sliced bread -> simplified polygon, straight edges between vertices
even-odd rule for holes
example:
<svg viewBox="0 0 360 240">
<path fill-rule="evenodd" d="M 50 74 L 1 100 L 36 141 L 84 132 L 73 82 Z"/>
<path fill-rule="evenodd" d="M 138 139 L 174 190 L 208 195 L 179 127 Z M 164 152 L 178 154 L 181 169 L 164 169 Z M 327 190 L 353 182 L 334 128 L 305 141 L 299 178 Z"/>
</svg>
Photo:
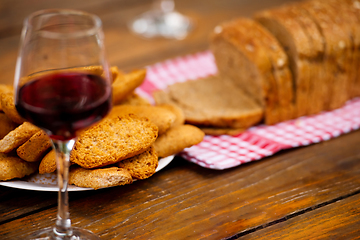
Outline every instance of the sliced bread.
<svg viewBox="0 0 360 240">
<path fill-rule="evenodd" d="M 323 110 L 331 110 L 342 106 L 349 97 L 347 93 L 348 72 L 347 68 L 349 56 L 349 48 L 351 45 L 350 40 L 345 31 L 339 24 L 340 21 L 336 11 L 329 6 L 326 1 L 314 0 L 299 3 L 299 7 L 307 11 L 322 33 L 325 43 L 325 53 L 324 64 L 326 68 L 327 76 L 326 75 L 327 82 L 323 87 L 328 87 L 326 96 Z"/>
<path fill-rule="evenodd" d="M 116 164 L 119 168 L 123 168 L 125 169 L 129 172 L 133 179 L 144 179 L 148 178 L 154 174 L 158 165 L 158 155 L 154 148 L 155 147 L 151 147 L 142 153 L 140 154 L 124 160 L 123 160 Z"/>
<path fill-rule="evenodd" d="M 342 0 L 329 0 L 325 3 L 332 9 L 332 11 L 336 13 L 334 20 L 339 27 L 344 31 L 346 37 L 349 41 L 349 45 L 346 50 L 348 56 L 347 60 L 347 64 L 345 66 L 345 72 L 348 78 L 346 89 L 347 94 L 347 99 L 351 98 L 352 92 L 352 87 L 357 85 L 353 83 L 355 83 L 355 79 L 357 76 L 357 70 L 359 67 L 356 62 L 356 56 L 358 51 L 360 40 L 360 29 L 358 21 L 356 15 L 353 11 L 351 11 L 348 5 L 344 4 Z"/>
<path fill-rule="evenodd" d="M 286 7 L 292 14 L 295 20 L 299 22 L 305 34 L 309 39 L 311 46 L 311 57 L 307 59 L 310 63 L 309 76 L 310 74 L 310 86 L 309 99 L 312 100 L 310 105 L 308 109 L 308 114 L 315 114 L 320 112 L 323 110 L 324 100 L 329 97 L 324 94 L 323 88 L 325 81 L 326 72 L 323 65 L 324 51 L 324 42 L 323 37 L 317 26 L 307 12 L 293 4 L 286 5 Z"/>
<path fill-rule="evenodd" d="M 210 41 L 210 47 L 214 55 L 220 76 L 225 79 L 230 81 L 237 86 L 253 99 L 264 109 L 265 113 L 264 119 L 266 124 L 272 124 L 280 121 L 279 113 L 278 98 L 276 83 L 272 70 L 273 66 L 266 48 L 255 41 L 253 37 L 248 34 L 244 34 L 241 27 L 242 21 L 250 21 L 247 19 L 239 18 L 232 21 L 221 24 L 215 28 Z"/>
<path fill-rule="evenodd" d="M 342 14 L 342 15 L 349 19 L 349 21 L 353 23 L 351 25 L 352 29 L 353 47 L 352 51 L 353 55 L 352 60 L 352 73 L 349 87 L 349 91 L 350 98 L 356 97 L 360 96 L 360 67 L 359 69 L 360 61 L 360 1 L 356 0 L 329 0 L 329 3 L 333 4 L 336 7 L 338 7 Z"/>
<path fill-rule="evenodd" d="M 309 39 L 303 30 L 302 26 L 295 19 L 292 13 L 288 9 L 283 7 L 284 8 L 279 8 L 261 11 L 255 14 L 255 19 L 273 34 L 278 40 L 284 48 L 289 59 L 291 72 L 293 73 L 295 94 L 296 98 L 296 110 L 295 117 L 302 116 L 308 114 L 311 103 L 311 99 L 309 99 L 310 87 L 310 79 L 311 67 L 308 59 L 310 58 L 312 53 L 311 46 Z"/>
<path fill-rule="evenodd" d="M 173 84 L 168 87 L 168 92 L 160 92 L 153 94 L 157 104 L 171 103 L 176 105 L 182 109 L 187 123 L 200 126 L 227 128 L 246 128 L 260 122 L 263 116 L 263 109 L 252 99 L 245 94 L 241 89 L 230 82 L 218 76 L 209 76 L 211 77 L 186 82 Z"/>
<path fill-rule="evenodd" d="M 252 20 L 248 19 L 242 19 L 240 26 L 244 34 L 248 34 L 254 37 L 254 41 L 258 41 L 259 46 L 263 46 L 267 50 L 269 58 L 272 64 L 272 70 L 276 84 L 275 91 L 277 94 L 277 105 L 279 109 L 279 120 L 282 121 L 287 120 L 293 118 L 294 114 L 294 87 L 292 74 L 289 67 L 289 63 L 288 58 L 284 50 L 276 38 L 268 31 L 263 27 L 256 22 Z M 249 29 L 253 29 L 250 32 Z"/>
</svg>

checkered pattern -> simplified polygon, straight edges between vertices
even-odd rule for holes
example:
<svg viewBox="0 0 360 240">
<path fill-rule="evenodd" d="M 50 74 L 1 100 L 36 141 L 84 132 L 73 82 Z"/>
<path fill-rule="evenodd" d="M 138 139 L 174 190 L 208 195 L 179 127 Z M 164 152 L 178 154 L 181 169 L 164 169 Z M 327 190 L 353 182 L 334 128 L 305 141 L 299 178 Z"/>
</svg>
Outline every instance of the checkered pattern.
<svg viewBox="0 0 360 240">
<path fill-rule="evenodd" d="M 164 89 L 169 85 L 176 83 L 190 80 L 194 80 L 215 74 L 217 70 L 213 55 L 209 52 L 202 52 L 192 55 L 190 55 L 169 60 L 147 67 L 147 75 L 145 80 L 143 84 L 136 90 L 140 95 L 144 97 L 152 103 L 154 103 L 152 96 L 152 92 L 156 90 L 160 90 Z"/>
<path fill-rule="evenodd" d="M 182 157 L 203 167 L 215 169 L 225 169 L 237 166 L 244 163 L 261 159 L 267 156 L 270 156 L 281 150 L 296 147 L 303 146 L 327 140 L 360 128 L 360 97 L 347 102 L 345 106 L 339 109 L 335 110 L 284 122 L 271 126 L 261 125 L 250 128 L 245 132 L 236 136 L 206 136 L 202 142 L 196 145 L 186 149 L 180 153 Z M 147 67 L 147 76 L 143 85 L 137 89 L 138 93 L 153 103 L 152 92 L 160 89 L 164 89 L 169 85 L 179 82 L 193 80 L 211 75 L 216 74 L 217 70 L 213 55 L 208 51 L 169 60 Z"/>
</svg>

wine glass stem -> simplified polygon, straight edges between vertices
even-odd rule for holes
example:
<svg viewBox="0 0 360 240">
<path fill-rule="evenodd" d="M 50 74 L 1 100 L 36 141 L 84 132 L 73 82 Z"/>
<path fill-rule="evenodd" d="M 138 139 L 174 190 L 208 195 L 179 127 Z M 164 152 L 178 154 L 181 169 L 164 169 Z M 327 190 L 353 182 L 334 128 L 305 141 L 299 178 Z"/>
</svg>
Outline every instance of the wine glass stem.
<svg viewBox="0 0 360 240">
<path fill-rule="evenodd" d="M 58 196 L 58 210 L 56 224 L 54 231 L 56 239 L 64 239 L 72 235 L 71 225 L 71 221 L 69 216 L 68 193 L 68 183 L 69 173 L 70 157 L 70 153 L 75 142 L 75 140 L 62 141 L 56 140 L 52 140 L 54 148 L 56 152 L 57 170 L 57 177 L 59 189 Z"/>
</svg>

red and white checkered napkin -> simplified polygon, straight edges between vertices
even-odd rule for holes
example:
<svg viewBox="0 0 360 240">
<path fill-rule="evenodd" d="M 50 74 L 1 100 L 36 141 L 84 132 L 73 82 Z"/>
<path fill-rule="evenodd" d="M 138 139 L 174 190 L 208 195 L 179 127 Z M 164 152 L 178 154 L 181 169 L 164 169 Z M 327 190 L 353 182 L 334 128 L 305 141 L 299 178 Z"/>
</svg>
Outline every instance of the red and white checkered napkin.
<svg viewBox="0 0 360 240">
<path fill-rule="evenodd" d="M 230 136 L 226 135 L 218 136 L 206 136 L 202 142 L 196 145 L 186 149 L 180 153 L 182 157 L 203 167 L 215 169 L 225 169 L 237 166 L 244 163 L 264 158 L 273 154 L 281 150 L 300 146 L 304 146 L 333 138 L 360 128 L 360 97 L 347 102 L 345 106 L 336 110 L 306 117 L 301 117 L 297 119 L 284 122 L 271 126 L 261 125 L 250 128 L 245 132 L 236 136 Z M 168 85 L 189 80 L 193 80 L 210 75 L 215 74 L 217 70 L 213 55 L 208 51 L 176 58 L 147 67 L 147 77 L 143 85 L 136 91 L 153 103 L 152 92 L 159 89 L 164 89 Z"/>
</svg>

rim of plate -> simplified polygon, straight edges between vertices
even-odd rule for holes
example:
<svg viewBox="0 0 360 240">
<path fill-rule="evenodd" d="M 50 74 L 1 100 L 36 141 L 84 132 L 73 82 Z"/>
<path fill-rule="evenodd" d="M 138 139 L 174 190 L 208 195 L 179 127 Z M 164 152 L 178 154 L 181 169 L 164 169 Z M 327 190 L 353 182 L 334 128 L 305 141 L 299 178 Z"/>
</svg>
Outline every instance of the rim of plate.
<svg viewBox="0 0 360 240">
<path fill-rule="evenodd" d="M 17 180 L 0 182 L 0 185 L 3 186 L 9 187 L 26 190 L 40 191 L 57 192 L 58 192 L 58 187 L 54 181 L 54 184 L 45 184 L 28 181 L 23 180 L 19 179 L 21 180 Z M 160 171 L 164 168 L 174 159 L 175 155 L 172 155 L 167 157 L 159 159 L 159 163 L 156 172 Z M 86 188 L 78 187 L 73 185 L 69 185 L 68 187 L 68 191 L 82 191 L 95 190 L 92 188 Z M 47 173 L 49 174 L 44 174 L 47 178 L 51 178 L 56 179 L 56 173 Z M 40 179 L 41 182 L 41 175 L 37 174 Z"/>
</svg>

